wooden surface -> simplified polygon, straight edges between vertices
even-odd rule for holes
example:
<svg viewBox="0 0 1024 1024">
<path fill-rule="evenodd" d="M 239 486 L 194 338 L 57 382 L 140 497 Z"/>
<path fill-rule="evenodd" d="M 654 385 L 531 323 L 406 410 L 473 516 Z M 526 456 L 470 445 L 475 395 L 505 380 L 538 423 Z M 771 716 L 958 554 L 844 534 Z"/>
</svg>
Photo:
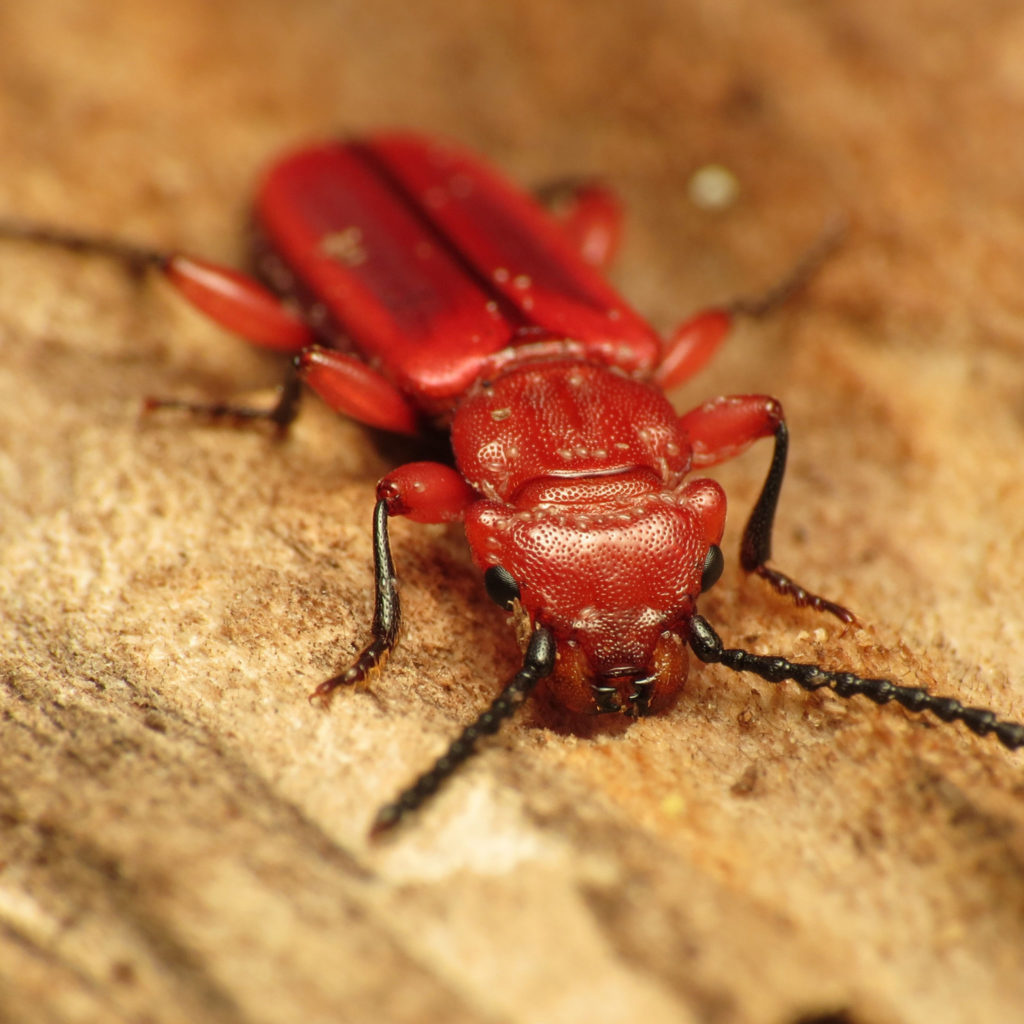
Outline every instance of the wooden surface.
<svg viewBox="0 0 1024 1024">
<path fill-rule="evenodd" d="M 525 712 L 408 830 L 375 847 L 364 836 L 375 808 L 435 756 L 513 670 L 518 652 L 500 613 L 486 602 L 458 531 L 397 523 L 393 532 L 408 621 L 401 648 L 371 693 L 343 695 L 326 714 L 308 706 L 306 693 L 352 654 L 371 617 L 369 527 L 374 481 L 408 451 L 379 451 L 366 432 L 309 402 L 288 440 L 138 414 L 143 394 L 233 395 L 269 385 L 276 366 L 186 311 L 170 292 L 95 261 L 0 244 L 0 1020 L 7 1022 L 686 1022 L 791 1024 L 830 1012 L 846 1023 L 1008 1021 L 1024 1018 L 1024 755 L 901 712 L 698 669 L 674 711 L 625 729 Z M 720 471 L 732 503 L 726 575 L 701 606 L 728 642 L 927 686 L 1024 720 L 1024 131 L 1024 11 L 998 0 L 893 0 L 885 6 L 757 3 L 392 2 L 37 0 L 0 7 L 0 211 L 241 261 L 248 194 L 268 157 L 303 140 L 400 124 L 449 135 L 483 151 L 523 183 L 600 173 L 625 195 L 631 219 L 615 282 L 663 330 L 695 307 L 758 291 L 776 279 L 837 213 L 850 219 L 848 242 L 804 294 L 767 322 L 742 325 L 713 367 L 673 397 L 681 409 L 721 392 L 768 391 L 785 403 L 794 441 L 776 543 L 776 564 L 859 612 L 864 628 L 850 630 L 790 607 L 735 570 L 737 534 L 767 466 L 767 445 Z M 703 210 L 688 198 L 692 173 L 711 162 L 730 168 L 740 193 L 728 210 Z"/>
</svg>

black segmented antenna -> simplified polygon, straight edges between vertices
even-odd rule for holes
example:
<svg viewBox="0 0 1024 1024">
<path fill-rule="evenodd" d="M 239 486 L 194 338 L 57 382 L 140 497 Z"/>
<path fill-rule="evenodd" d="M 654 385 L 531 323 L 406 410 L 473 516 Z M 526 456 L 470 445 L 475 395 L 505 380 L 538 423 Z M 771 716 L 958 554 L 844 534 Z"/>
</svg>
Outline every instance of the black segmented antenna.
<svg viewBox="0 0 1024 1024">
<path fill-rule="evenodd" d="M 540 626 L 532 633 L 524 658 L 522 667 L 487 709 L 453 741 L 446 752 L 434 764 L 392 802 L 385 805 L 377 814 L 370 834 L 376 836 L 398 824 L 405 815 L 421 806 L 455 770 L 458 766 L 474 753 L 477 742 L 484 736 L 496 733 L 502 723 L 518 709 L 542 678 L 550 674 L 555 665 L 556 647 L 551 631 Z"/>
<path fill-rule="evenodd" d="M 705 663 L 719 663 L 732 670 L 752 672 L 771 684 L 790 679 L 809 692 L 827 687 L 844 699 L 860 694 L 880 705 L 895 701 L 912 712 L 928 712 L 945 723 L 959 721 L 979 736 L 993 734 L 1003 745 L 1012 750 L 1024 746 L 1024 725 L 998 719 L 995 713 L 988 709 L 966 706 L 953 698 L 933 695 L 922 688 L 902 686 L 886 679 L 861 677 L 849 672 L 833 672 L 813 664 L 792 662 L 781 656 L 759 655 L 740 649 L 726 648 L 717 633 L 701 615 L 694 615 L 690 623 L 689 643 L 696 656 Z"/>
</svg>

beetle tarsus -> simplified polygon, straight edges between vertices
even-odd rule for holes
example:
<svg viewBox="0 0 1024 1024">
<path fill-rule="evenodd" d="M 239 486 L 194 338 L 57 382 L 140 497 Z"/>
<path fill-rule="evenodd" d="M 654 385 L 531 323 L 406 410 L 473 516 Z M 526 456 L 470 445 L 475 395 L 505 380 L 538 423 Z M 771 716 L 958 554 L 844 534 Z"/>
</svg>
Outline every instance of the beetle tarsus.
<svg viewBox="0 0 1024 1024">
<path fill-rule="evenodd" d="M 309 696 L 310 703 L 326 706 L 336 690 L 363 684 L 384 667 L 393 645 L 387 638 L 376 638 L 365 647 L 353 664 L 344 671 L 320 683 Z"/>
<path fill-rule="evenodd" d="M 781 595 L 789 598 L 799 607 L 809 607 L 815 611 L 831 614 L 847 624 L 855 624 L 857 620 L 853 612 L 843 606 L 808 591 L 787 575 L 779 571 L 760 564 L 749 571 L 767 581 L 774 590 Z"/>
<path fill-rule="evenodd" d="M 539 626 L 531 635 L 521 668 L 487 709 L 456 738 L 440 758 L 393 801 L 382 807 L 375 817 L 370 836 L 377 836 L 397 825 L 406 815 L 420 807 L 461 764 L 473 754 L 480 739 L 497 732 L 503 722 L 519 708 L 543 677 L 550 674 L 554 667 L 556 652 L 555 640 L 549 630 Z"/>
<path fill-rule="evenodd" d="M 859 694 L 880 705 L 895 701 L 908 710 L 918 713 L 927 711 L 943 722 L 959 721 L 980 737 L 991 733 L 1008 749 L 1024 747 L 1024 725 L 998 719 L 994 712 L 983 708 L 965 706 L 956 699 L 934 695 L 922 688 L 903 686 L 883 678 L 864 678 L 848 672 L 834 672 L 813 664 L 793 662 L 781 656 L 758 655 L 741 649 L 726 648 L 717 633 L 701 615 L 694 615 L 690 623 L 690 645 L 697 657 L 705 663 L 719 663 L 732 670 L 752 672 L 771 684 L 790 679 L 809 692 L 827 687 L 845 700 Z"/>
</svg>

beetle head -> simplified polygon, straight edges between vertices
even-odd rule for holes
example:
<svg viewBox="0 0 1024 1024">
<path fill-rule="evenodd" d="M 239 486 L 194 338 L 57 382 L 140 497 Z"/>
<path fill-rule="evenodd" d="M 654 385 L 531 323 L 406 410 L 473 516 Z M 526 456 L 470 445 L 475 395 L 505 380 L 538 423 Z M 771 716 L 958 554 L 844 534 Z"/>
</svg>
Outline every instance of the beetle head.
<svg viewBox="0 0 1024 1024">
<path fill-rule="evenodd" d="M 467 514 L 466 529 L 477 560 L 486 570 L 489 594 L 501 604 L 519 610 L 521 641 L 536 624 L 550 629 L 557 644 L 558 662 L 548 685 L 558 702 L 575 711 L 653 712 L 671 703 L 685 682 L 687 665 L 686 640 L 697 597 L 720 568 L 719 544 L 724 523 L 725 499 L 719 485 L 709 480 L 694 481 L 676 491 L 661 490 L 648 472 L 639 470 L 609 478 L 540 481 L 529 494 L 521 494 L 515 506 L 480 500 Z"/>
</svg>

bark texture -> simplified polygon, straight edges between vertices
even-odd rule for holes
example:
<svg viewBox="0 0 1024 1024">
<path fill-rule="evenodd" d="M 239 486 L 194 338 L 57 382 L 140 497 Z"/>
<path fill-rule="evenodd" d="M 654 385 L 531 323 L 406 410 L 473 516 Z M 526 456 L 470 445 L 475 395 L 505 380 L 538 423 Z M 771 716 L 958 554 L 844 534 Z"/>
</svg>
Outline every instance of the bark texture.
<svg viewBox="0 0 1024 1024">
<path fill-rule="evenodd" d="M 308 402 L 288 440 L 138 414 L 142 395 L 232 396 L 272 384 L 277 365 L 202 321 L 164 288 L 97 261 L 0 242 L 0 1020 L 54 1022 L 460 1022 L 794 1024 L 830 1013 L 847 1024 L 1009 1021 L 1024 1013 L 1024 755 L 902 712 L 698 668 L 675 710 L 626 728 L 527 710 L 406 831 L 376 846 L 364 838 L 372 813 L 492 697 L 519 657 L 502 614 L 486 602 L 457 530 L 393 525 L 407 623 L 400 648 L 370 692 L 342 695 L 325 714 L 304 698 L 363 641 L 371 613 L 369 529 L 375 479 L 408 455 Z M 847 243 L 801 296 L 767 321 L 742 325 L 713 366 L 673 396 L 681 410 L 725 391 L 774 393 L 787 409 L 793 444 L 776 539 L 776 565 L 859 613 L 856 629 L 793 608 L 736 570 L 738 533 L 769 460 L 766 444 L 718 473 L 730 495 L 729 567 L 701 609 L 729 643 L 919 684 L 1024 720 L 1024 216 L 1024 9 L 1001 0 L 892 0 L 885 7 L 722 0 L 682 3 L 233 0 L 157 3 L 36 0 L 0 8 L 0 211 L 241 263 L 248 196 L 261 167 L 281 149 L 309 139 L 403 125 L 463 140 L 527 183 L 593 173 L 614 182 L 629 205 L 628 240 L 613 276 L 626 295 L 662 329 L 692 310 L 770 286 L 836 215 L 849 220 Z M 693 173 L 713 163 L 729 169 L 739 193 L 724 210 L 693 202 Z"/>
</svg>

